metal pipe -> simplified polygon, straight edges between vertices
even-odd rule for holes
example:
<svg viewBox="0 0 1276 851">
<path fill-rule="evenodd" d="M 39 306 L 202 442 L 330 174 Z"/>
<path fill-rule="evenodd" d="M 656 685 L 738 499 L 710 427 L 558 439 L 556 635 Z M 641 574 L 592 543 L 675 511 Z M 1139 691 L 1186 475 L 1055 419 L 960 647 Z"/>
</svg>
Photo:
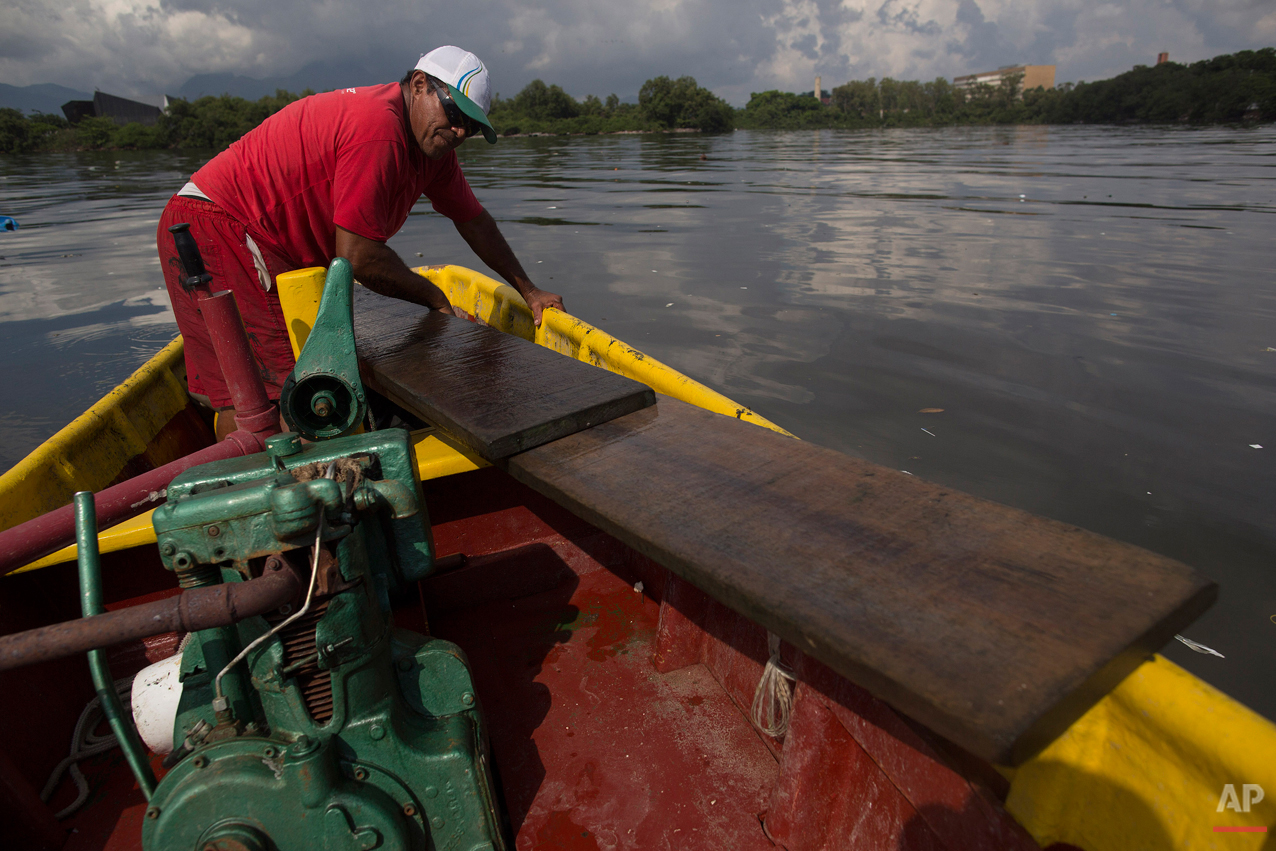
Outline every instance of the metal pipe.
<svg viewBox="0 0 1276 851">
<path fill-rule="evenodd" d="M 222 291 L 199 300 L 199 306 L 235 410 L 235 421 L 239 429 L 261 435 L 262 439 L 280 432 L 278 406 L 268 397 L 232 291 Z"/>
<path fill-rule="evenodd" d="M 246 431 L 237 431 L 218 443 L 99 492 L 94 497 L 97 516 L 102 527 L 109 527 L 146 511 L 165 501 L 167 486 L 175 477 L 189 468 L 210 462 L 264 451 L 264 438 Z M 0 575 L 6 574 L 75 542 L 75 509 L 71 504 L 0 532 Z"/>
<path fill-rule="evenodd" d="M 151 799 L 157 784 L 144 747 L 131 720 L 125 713 L 108 666 L 105 651 L 93 648 L 87 654 L 92 679 L 104 714 L 147 801 Z M 78 541 L 78 562 L 83 622 L 89 622 L 104 615 L 94 499 L 92 492 L 82 491 L 75 494 L 76 530 Z"/>
<path fill-rule="evenodd" d="M 185 290 L 196 294 L 199 308 L 230 395 L 238 429 L 259 435 L 262 440 L 279 432 L 277 407 L 268 397 L 233 294 L 229 291 L 211 292 L 213 276 L 208 273 L 196 240 L 188 223 L 179 223 L 169 227 L 180 262 L 187 277 L 181 283 Z"/>
<path fill-rule="evenodd" d="M 0 637 L 0 671 L 77 654 L 167 632 L 189 632 L 231 625 L 252 616 L 263 614 L 299 599 L 306 589 L 302 579 L 281 558 L 271 557 L 262 576 L 248 581 L 191 589 L 176 596 L 87 618 L 61 623 Z"/>
</svg>

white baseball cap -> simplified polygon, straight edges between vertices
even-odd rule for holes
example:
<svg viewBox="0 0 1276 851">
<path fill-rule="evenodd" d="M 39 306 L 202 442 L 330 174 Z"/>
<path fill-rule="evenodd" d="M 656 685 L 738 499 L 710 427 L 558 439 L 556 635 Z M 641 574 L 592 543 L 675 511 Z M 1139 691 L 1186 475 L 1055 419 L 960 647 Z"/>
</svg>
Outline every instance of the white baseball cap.
<svg viewBox="0 0 1276 851">
<path fill-rule="evenodd" d="M 452 98 L 463 112 L 482 126 L 484 139 L 493 144 L 497 141 L 497 134 L 486 116 L 491 104 L 491 86 L 488 72 L 485 65 L 472 53 L 451 45 L 437 48 L 422 56 L 415 68 L 445 83 Z"/>
</svg>

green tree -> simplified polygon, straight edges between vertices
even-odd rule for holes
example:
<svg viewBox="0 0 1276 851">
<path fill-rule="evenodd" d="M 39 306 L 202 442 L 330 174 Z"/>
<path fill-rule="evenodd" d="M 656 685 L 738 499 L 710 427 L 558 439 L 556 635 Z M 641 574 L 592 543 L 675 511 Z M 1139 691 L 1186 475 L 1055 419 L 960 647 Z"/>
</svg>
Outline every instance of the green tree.
<svg viewBox="0 0 1276 851">
<path fill-rule="evenodd" d="M 669 129 L 678 128 L 698 129 L 707 132 L 724 132 L 734 127 L 734 110 L 727 103 L 699 85 L 693 77 L 685 76 L 672 80 L 664 75 L 645 81 L 639 92 L 639 107 L 645 117 L 657 126 Z"/>
<path fill-rule="evenodd" d="M 836 112 L 813 97 L 772 90 L 760 93 L 752 93 L 749 101 L 737 117 L 739 126 L 747 128 L 792 129 L 811 129 L 834 126 L 837 118 Z"/>
<path fill-rule="evenodd" d="M 558 85 L 547 85 L 537 78 L 522 89 L 515 97 L 510 105 L 515 113 L 537 120 L 548 120 L 572 118 L 580 114 L 580 105 Z"/>
<path fill-rule="evenodd" d="M 32 143 L 30 128 L 30 123 L 20 110 L 9 108 L 0 108 L 0 153 L 12 154 L 17 153 L 23 153 L 31 149 Z"/>
<path fill-rule="evenodd" d="M 82 147 L 90 149 L 100 149 L 112 147 L 118 125 L 109 117 L 89 117 L 80 120 L 75 126 L 75 132 L 76 142 Z"/>
<path fill-rule="evenodd" d="M 119 127 L 116 131 L 112 140 L 115 147 L 137 149 L 148 149 L 161 148 L 166 146 L 165 134 L 159 126 L 146 126 L 137 122 L 132 122 Z"/>
<path fill-rule="evenodd" d="M 831 93 L 832 106 L 851 117 L 875 124 L 879 122 L 881 117 L 881 105 L 875 77 L 864 81 L 850 81 L 833 89 Z"/>
</svg>

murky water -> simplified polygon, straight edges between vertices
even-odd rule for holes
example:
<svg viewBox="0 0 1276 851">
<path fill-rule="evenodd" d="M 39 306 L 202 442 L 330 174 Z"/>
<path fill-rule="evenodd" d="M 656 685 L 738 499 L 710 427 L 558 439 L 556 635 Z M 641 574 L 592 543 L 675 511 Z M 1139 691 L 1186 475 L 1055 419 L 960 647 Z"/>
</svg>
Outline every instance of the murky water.
<svg viewBox="0 0 1276 851">
<path fill-rule="evenodd" d="M 1276 255 L 1270 237 L 1276 217 L 1276 127 L 1253 130 L 1030 128 L 520 139 L 461 149 L 470 180 L 539 285 L 564 294 L 570 311 L 750 406 L 802 437 L 947 485 L 1127 540 L 1186 561 L 1221 582 L 1221 601 L 1186 633 L 1227 658 L 1196 655 L 1174 642 L 1167 655 L 1269 716 L 1276 713 L 1276 354 Z M 0 213 L 18 217 L 24 229 L 0 236 L 0 424 L 6 428 L 0 467 L 9 466 L 143 362 L 174 332 L 154 254 L 154 228 L 164 201 L 205 158 L 199 155 L 113 154 L 0 158 Z M 411 262 L 478 263 L 449 224 L 423 204 L 391 244 Z"/>
</svg>

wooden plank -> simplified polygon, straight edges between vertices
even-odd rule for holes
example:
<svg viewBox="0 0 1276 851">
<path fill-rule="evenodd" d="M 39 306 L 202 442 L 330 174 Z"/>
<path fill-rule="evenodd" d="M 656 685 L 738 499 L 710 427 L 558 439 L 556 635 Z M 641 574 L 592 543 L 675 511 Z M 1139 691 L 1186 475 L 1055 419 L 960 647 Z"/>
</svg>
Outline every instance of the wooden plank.
<svg viewBox="0 0 1276 851">
<path fill-rule="evenodd" d="M 1016 765 L 1040 749 L 1215 600 L 1218 588 L 1189 567 L 1133 546 L 930 483 L 660 396 L 657 408 L 637 412 L 508 459 L 508 472 L 671 570 L 962 747 L 996 762 Z"/>
<path fill-rule="evenodd" d="M 631 379 L 576 361 L 522 339 L 479 324 L 378 295 L 361 286 L 355 288 L 355 335 L 362 379 L 366 385 L 436 425 L 489 460 L 496 460 L 654 404 L 653 390 Z"/>
</svg>

